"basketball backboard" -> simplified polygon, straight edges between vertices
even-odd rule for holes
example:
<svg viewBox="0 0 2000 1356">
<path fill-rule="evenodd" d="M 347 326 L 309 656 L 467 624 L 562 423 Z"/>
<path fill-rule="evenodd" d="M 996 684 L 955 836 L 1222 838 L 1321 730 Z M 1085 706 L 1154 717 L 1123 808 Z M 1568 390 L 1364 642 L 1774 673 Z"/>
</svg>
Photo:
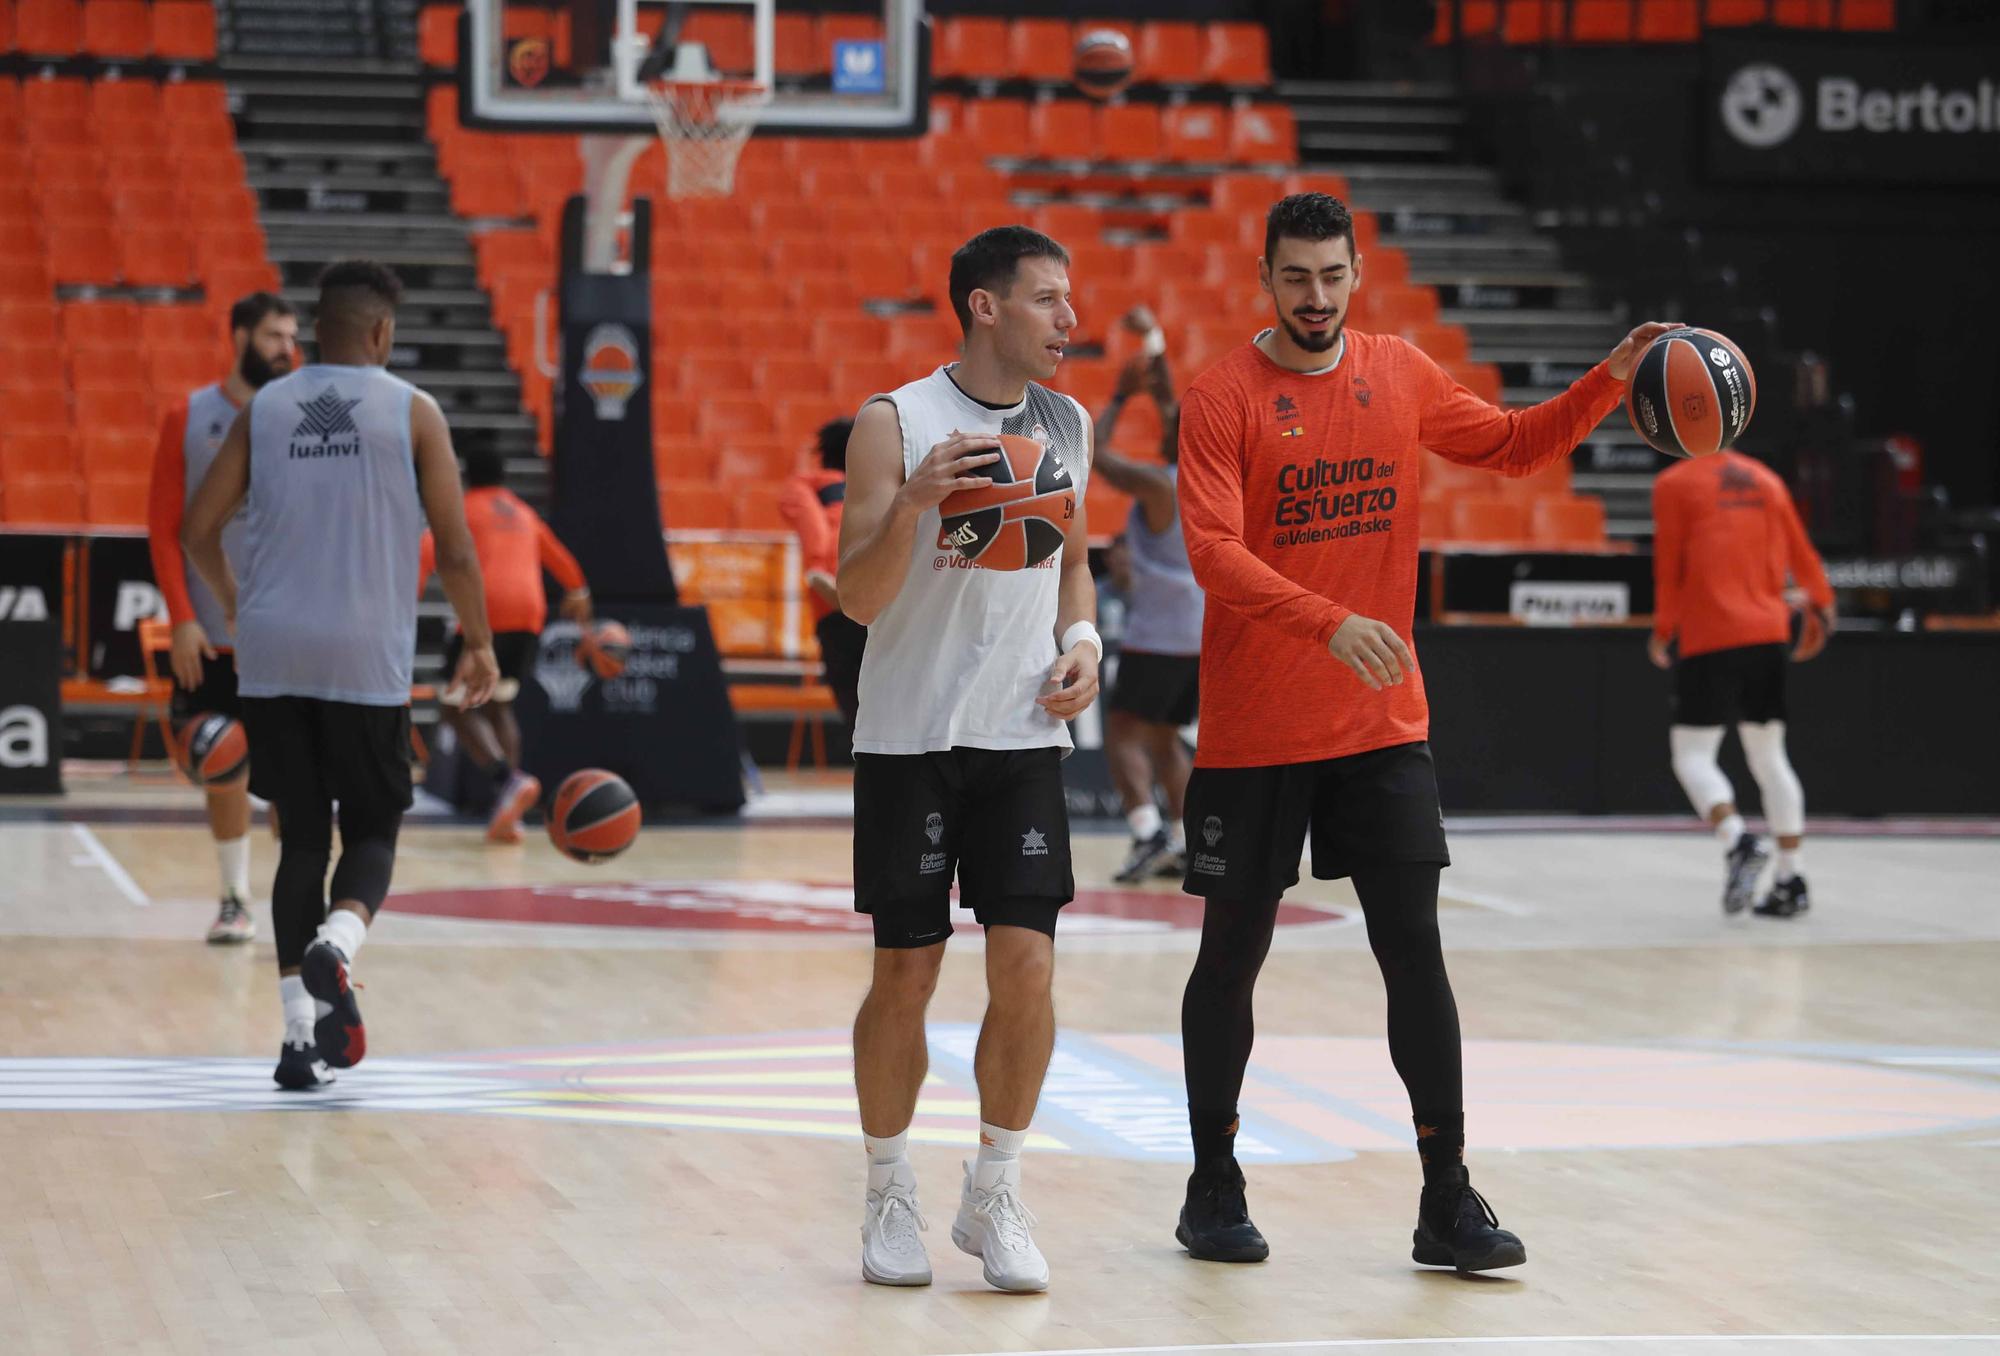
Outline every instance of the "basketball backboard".
<svg viewBox="0 0 2000 1356">
<path fill-rule="evenodd" d="M 460 31 L 460 109 L 465 125 L 491 130 L 647 134 L 655 126 L 643 90 L 644 78 L 673 65 L 677 47 L 699 42 L 713 71 L 724 79 L 756 81 L 771 93 L 734 116 L 754 119 L 758 133 L 798 136 L 918 135 L 924 129 L 929 93 L 929 37 L 922 0 L 862 0 L 849 10 L 833 14 L 806 0 L 468 0 Z"/>
</svg>

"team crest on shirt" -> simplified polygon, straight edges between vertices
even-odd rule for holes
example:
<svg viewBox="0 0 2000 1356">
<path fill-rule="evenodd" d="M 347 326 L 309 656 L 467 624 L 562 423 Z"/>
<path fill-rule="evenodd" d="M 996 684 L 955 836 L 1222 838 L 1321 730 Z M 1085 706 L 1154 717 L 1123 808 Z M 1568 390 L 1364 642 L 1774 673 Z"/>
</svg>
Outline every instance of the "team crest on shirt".
<svg viewBox="0 0 2000 1356">
<path fill-rule="evenodd" d="M 1357 375 L 1351 380 L 1351 387 L 1354 397 L 1358 404 L 1364 408 L 1368 408 L 1371 397 L 1371 390 L 1365 378 Z"/>
<path fill-rule="evenodd" d="M 1296 402 L 1287 394 L 1279 394 L 1275 399 L 1273 405 L 1275 418 L 1280 423 L 1295 422 L 1301 417 Z"/>
</svg>

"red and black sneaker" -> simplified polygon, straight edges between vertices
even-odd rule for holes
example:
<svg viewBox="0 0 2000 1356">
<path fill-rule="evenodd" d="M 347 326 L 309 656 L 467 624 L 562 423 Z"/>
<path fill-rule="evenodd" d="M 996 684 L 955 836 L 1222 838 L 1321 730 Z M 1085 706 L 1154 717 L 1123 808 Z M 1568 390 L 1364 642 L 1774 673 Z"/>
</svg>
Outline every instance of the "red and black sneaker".
<svg viewBox="0 0 2000 1356">
<path fill-rule="evenodd" d="M 366 1031 L 350 981 L 346 958 L 333 943 L 321 937 L 309 945 L 302 959 L 300 973 L 305 989 L 314 999 L 331 1005 L 331 1012 L 315 1021 L 313 1038 L 322 1059 L 332 1068 L 348 1068 L 360 1063 L 366 1052 Z"/>
</svg>

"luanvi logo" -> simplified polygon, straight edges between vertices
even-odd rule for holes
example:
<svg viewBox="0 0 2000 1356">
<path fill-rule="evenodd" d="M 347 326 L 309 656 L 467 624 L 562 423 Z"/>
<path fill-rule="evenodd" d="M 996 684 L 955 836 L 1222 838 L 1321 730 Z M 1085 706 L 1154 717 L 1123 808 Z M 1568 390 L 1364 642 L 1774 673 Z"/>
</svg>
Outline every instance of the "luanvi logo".
<svg viewBox="0 0 2000 1356">
<path fill-rule="evenodd" d="M 327 387 L 311 400 L 300 405 L 301 420 L 292 433 L 289 454 L 294 459 L 359 455 L 360 448 L 359 430 L 352 416 L 352 410 L 361 403 L 360 398 L 346 399 L 333 387 Z M 334 437 L 343 434 L 354 436 L 341 441 L 333 441 Z"/>
<path fill-rule="evenodd" d="M 1274 401 L 1274 414 L 1277 421 L 1281 423 L 1296 421 L 1300 416 L 1296 403 L 1288 394 L 1279 394 Z"/>
</svg>

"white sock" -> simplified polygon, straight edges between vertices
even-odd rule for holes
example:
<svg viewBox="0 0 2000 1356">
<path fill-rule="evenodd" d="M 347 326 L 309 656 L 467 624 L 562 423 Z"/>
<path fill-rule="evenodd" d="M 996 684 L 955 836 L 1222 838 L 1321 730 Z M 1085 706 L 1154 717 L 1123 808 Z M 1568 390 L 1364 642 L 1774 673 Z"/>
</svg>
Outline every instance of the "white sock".
<svg viewBox="0 0 2000 1356">
<path fill-rule="evenodd" d="M 1181 819 L 1175 818 L 1168 823 L 1168 843 L 1170 848 L 1177 852 L 1184 852 L 1186 848 L 1185 826 Z"/>
<path fill-rule="evenodd" d="M 908 1128 L 891 1137 L 874 1137 L 864 1134 L 864 1144 L 871 1166 L 891 1164 L 907 1158 Z"/>
<path fill-rule="evenodd" d="M 1719 841 L 1726 851 L 1733 848 L 1745 831 L 1745 823 L 1740 814 L 1732 813 L 1717 824 L 1714 830 Z"/>
<path fill-rule="evenodd" d="M 1803 871 L 1803 846 L 1797 848 L 1787 849 L 1780 847 L 1776 857 L 1776 879 L 1787 880 L 1800 876 Z"/>
<path fill-rule="evenodd" d="M 315 936 L 333 943 L 349 963 L 353 962 L 367 934 L 367 924 L 358 914 L 346 909 L 331 910 Z"/>
<path fill-rule="evenodd" d="M 281 1005 L 285 1022 L 285 1038 L 288 1043 L 310 1042 L 312 1038 L 312 1026 L 317 1017 L 323 1014 L 317 1010 L 320 1005 L 308 994 L 299 975 L 281 976 L 279 983 Z"/>
<path fill-rule="evenodd" d="M 216 840 L 215 844 L 220 872 L 221 887 L 224 895 L 233 895 L 246 904 L 250 901 L 250 857 L 248 836 L 243 836 L 230 840 Z"/>
<path fill-rule="evenodd" d="M 1027 1129 L 1011 1130 L 981 1121 L 980 1126 L 980 1146 L 976 1162 L 982 1167 L 994 1164 L 1013 1164 L 1017 1162 L 1027 1134 Z"/>
<path fill-rule="evenodd" d="M 1162 826 L 1162 818 L 1156 805 L 1148 801 L 1127 812 L 1126 817 L 1135 841 L 1148 841 L 1158 834 Z"/>
</svg>

